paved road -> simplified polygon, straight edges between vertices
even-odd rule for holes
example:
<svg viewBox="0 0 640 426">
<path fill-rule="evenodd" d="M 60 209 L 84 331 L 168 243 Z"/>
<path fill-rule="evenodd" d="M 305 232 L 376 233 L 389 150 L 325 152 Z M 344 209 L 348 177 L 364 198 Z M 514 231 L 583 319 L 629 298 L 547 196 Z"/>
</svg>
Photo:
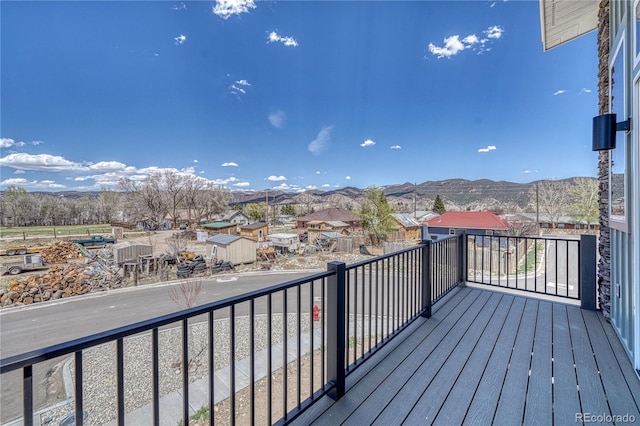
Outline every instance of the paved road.
<svg viewBox="0 0 640 426">
<path fill-rule="evenodd" d="M 179 282 L 173 282 L 125 289 L 66 299 L 52 303 L 44 303 L 22 308 L 0 310 L 0 357 L 4 359 L 10 356 L 42 348 L 160 316 L 180 310 L 169 296 L 170 289 L 178 286 Z M 203 280 L 202 291 L 198 297 L 196 305 L 208 303 L 310 275 L 310 271 L 294 272 L 227 275 L 210 280 Z M 0 381 L 0 423 L 4 423 L 19 416 L 22 410 L 21 371 L 16 371 L 3 375 Z M 60 359 L 38 365 L 34 370 L 35 410 L 54 401 L 46 401 L 47 374 Z M 58 398 L 65 399 L 60 394 Z"/>
</svg>

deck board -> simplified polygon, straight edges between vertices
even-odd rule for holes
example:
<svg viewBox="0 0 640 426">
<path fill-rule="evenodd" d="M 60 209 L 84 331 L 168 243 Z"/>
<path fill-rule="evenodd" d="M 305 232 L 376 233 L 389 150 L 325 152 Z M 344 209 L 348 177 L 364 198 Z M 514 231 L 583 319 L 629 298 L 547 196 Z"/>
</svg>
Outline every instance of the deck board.
<svg viewBox="0 0 640 426">
<path fill-rule="evenodd" d="M 554 409 L 554 422 L 559 425 L 575 423 L 575 413 L 581 412 L 579 396 L 570 336 L 568 319 L 566 306 L 559 304 L 553 304 L 553 385 L 554 389 L 553 396 L 553 406 L 563 408 L 561 409 Z"/>
<path fill-rule="evenodd" d="M 548 302 L 540 302 L 538 305 L 538 310 L 531 361 L 529 384 L 526 393 L 526 397 L 524 421 L 525 424 L 536 424 L 546 425 L 553 424 L 552 397 L 553 393 L 551 380 L 552 374 L 552 304 Z"/>
<path fill-rule="evenodd" d="M 405 421 L 409 424 L 421 424 L 433 422 L 448 395 L 447 391 L 453 387 L 465 366 L 471 358 L 472 353 L 483 338 L 493 338 L 498 337 L 494 330 L 499 330 L 499 325 L 505 320 L 507 312 L 502 305 L 503 310 L 498 308 L 504 297 L 499 294 L 494 294 L 466 332 L 464 336 L 440 370 L 434 379 L 424 391 Z M 484 369 L 484 365 L 480 363 L 469 368 Z M 496 336 L 486 336 L 492 333 Z M 487 344 L 483 341 L 481 346 Z"/>
<path fill-rule="evenodd" d="M 580 309 L 573 307 L 567 309 L 569 321 L 571 337 L 576 368 L 576 372 L 581 404 L 581 412 L 586 413 L 608 413 L 609 409 L 599 373 L 592 353 L 593 349 L 586 330 L 584 321 Z"/>
<path fill-rule="evenodd" d="M 512 425 L 522 423 L 526 397 L 534 333 L 538 310 L 538 303 L 532 299 L 528 299 L 526 303 L 524 312 L 521 320 L 520 325 L 509 363 L 506 376 L 503 384 L 499 402 L 494 418 L 495 424 Z"/>
<path fill-rule="evenodd" d="M 626 414 L 633 415 L 636 419 L 640 419 L 640 413 L 635 401 L 623 397 L 630 391 L 619 385 L 622 383 L 626 383 L 623 372 L 617 362 L 613 362 L 616 358 L 600 322 L 594 312 L 583 312 L 583 317 L 590 336 L 592 346 L 599 348 L 594 354 L 604 389 L 608 397 L 611 415 L 622 415 Z"/>
<path fill-rule="evenodd" d="M 413 372 L 410 378 L 400 385 L 399 390 L 385 408 L 372 424 L 379 425 L 399 424 L 410 414 L 426 388 L 438 386 L 433 382 L 436 376 L 455 355 L 467 331 L 476 324 L 482 326 L 483 320 L 485 324 L 490 313 L 485 307 L 489 305 L 496 306 L 499 298 L 494 298 L 492 303 L 489 297 L 483 298 L 474 304 L 457 323 L 455 328 L 450 331 L 430 355 Z M 412 368 L 408 365 L 401 368 L 405 370 Z M 424 341 L 423 346 L 431 345 Z M 419 422 L 424 423 L 424 419 Z"/>
<path fill-rule="evenodd" d="M 481 344 L 477 345 L 447 397 L 433 423 L 443 425 L 462 424 L 469 406 L 470 406 L 494 348 L 498 346 L 499 339 L 507 339 L 504 325 L 513 321 L 521 315 L 521 310 L 524 306 L 523 299 L 519 299 L 521 303 L 514 303 L 514 297 L 506 294 L 496 310 L 496 314 L 480 339 Z"/>
<path fill-rule="evenodd" d="M 578 413 L 617 415 L 629 414 L 639 420 L 640 382 L 612 327 L 597 313 L 582 310 L 575 306 L 528 297 L 466 287 L 458 290 L 434 310 L 434 315 L 429 320 L 419 319 L 347 377 L 347 394 L 337 402 L 324 397 L 294 421 L 295 425 L 430 424 L 574 424 Z"/>
</svg>

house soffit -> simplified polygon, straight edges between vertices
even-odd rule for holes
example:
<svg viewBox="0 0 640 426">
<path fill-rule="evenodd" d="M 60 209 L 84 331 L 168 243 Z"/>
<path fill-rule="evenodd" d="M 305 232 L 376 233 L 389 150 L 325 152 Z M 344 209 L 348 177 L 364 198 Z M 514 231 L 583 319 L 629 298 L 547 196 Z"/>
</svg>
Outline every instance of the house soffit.
<svg viewBox="0 0 640 426">
<path fill-rule="evenodd" d="M 590 32 L 597 28 L 598 18 L 599 0 L 539 0 L 540 20 L 543 49 L 546 51 L 551 49 Z"/>
</svg>

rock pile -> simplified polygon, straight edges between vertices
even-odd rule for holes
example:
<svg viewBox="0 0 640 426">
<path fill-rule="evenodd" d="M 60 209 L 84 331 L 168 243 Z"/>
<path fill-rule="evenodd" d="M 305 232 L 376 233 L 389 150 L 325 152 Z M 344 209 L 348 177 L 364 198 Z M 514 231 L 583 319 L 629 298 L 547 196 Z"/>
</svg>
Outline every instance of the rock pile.
<svg viewBox="0 0 640 426">
<path fill-rule="evenodd" d="M 95 273 L 85 265 L 69 265 L 61 267 L 54 264 L 46 274 L 39 276 L 33 276 L 12 281 L 6 289 L 0 289 L 0 306 L 4 307 L 28 305 L 34 303 L 59 299 L 122 286 L 122 278 L 115 274 Z"/>
</svg>

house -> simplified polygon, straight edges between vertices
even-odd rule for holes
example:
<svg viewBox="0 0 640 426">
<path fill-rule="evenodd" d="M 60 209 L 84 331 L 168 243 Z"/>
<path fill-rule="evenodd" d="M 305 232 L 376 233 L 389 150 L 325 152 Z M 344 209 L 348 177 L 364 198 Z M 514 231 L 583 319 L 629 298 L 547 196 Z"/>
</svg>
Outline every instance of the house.
<svg viewBox="0 0 640 426">
<path fill-rule="evenodd" d="M 599 69 L 598 76 L 598 116 L 584 126 L 593 126 L 593 150 L 599 151 L 598 162 L 600 197 L 599 263 L 598 268 L 599 303 L 605 317 L 610 316 L 611 322 L 636 371 L 640 371 L 640 315 L 637 309 L 640 304 L 640 201 L 640 31 L 637 17 L 640 11 L 639 1 L 612 1 L 576 2 L 557 0 L 539 0 L 543 48 L 547 50 L 567 42 L 597 28 Z"/>
<path fill-rule="evenodd" d="M 297 218 L 297 229 L 299 234 L 302 234 L 308 231 L 310 221 L 311 222 L 316 222 L 315 225 L 319 222 L 342 222 L 348 225 L 347 229 L 350 234 L 361 230 L 361 220 L 357 215 L 350 211 L 337 208 L 328 208 Z"/>
<path fill-rule="evenodd" d="M 437 213 L 430 211 L 422 211 L 418 210 L 413 213 L 412 217 L 413 217 L 421 223 L 425 223 L 432 219 L 437 217 L 438 215 Z"/>
<path fill-rule="evenodd" d="M 587 223 L 583 220 L 577 217 L 570 215 L 560 215 L 557 217 L 552 217 L 548 214 L 524 213 L 519 213 L 515 215 L 505 216 L 509 223 L 531 223 L 538 226 L 541 229 L 556 229 L 579 230 L 591 230 L 598 229 L 599 225 L 596 223 Z"/>
<path fill-rule="evenodd" d="M 236 235 L 238 232 L 237 225 L 233 223 L 225 222 L 213 222 L 201 225 L 201 227 L 207 231 L 210 231 L 216 234 L 221 234 Z"/>
<path fill-rule="evenodd" d="M 206 239 L 206 244 L 211 246 L 210 257 L 213 260 L 220 260 L 229 261 L 235 264 L 250 263 L 255 262 L 257 258 L 256 251 L 256 243 L 244 237 L 236 235 L 217 234 Z"/>
<path fill-rule="evenodd" d="M 268 224 L 264 222 L 257 222 L 241 226 L 240 227 L 240 235 L 253 241 L 262 242 L 266 240 L 266 236 L 268 232 Z"/>
<path fill-rule="evenodd" d="M 249 223 L 250 221 L 248 217 L 243 213 L 237 210 L 230 210 L 218 215 L 213 218 L 213 222 L 226 222 L 236 224 L 241 226 Z"/>
<path fill-rule="evenodd" d="M 428 229 L 428 233 L 440 236 L 447 235 L 453 235 L 458 231 L 463 230 L 470 234 L 479 235 L 492 235 L 506 232 L 509 227 L 508 223 L 503 219 L 493 213 L 485 211 L 480 212 L 466 211 L 461 212 L 446 212 L 439 216 L 427 222 Z"/>
<path fill-rule="evenodd" d="M 392 216 L 396 222 L 398 227 L 398 239 L 407 240 L 417 240 L 421 238 L 422 224 L 411 214 L 394 213 Z"/>
</svg>

